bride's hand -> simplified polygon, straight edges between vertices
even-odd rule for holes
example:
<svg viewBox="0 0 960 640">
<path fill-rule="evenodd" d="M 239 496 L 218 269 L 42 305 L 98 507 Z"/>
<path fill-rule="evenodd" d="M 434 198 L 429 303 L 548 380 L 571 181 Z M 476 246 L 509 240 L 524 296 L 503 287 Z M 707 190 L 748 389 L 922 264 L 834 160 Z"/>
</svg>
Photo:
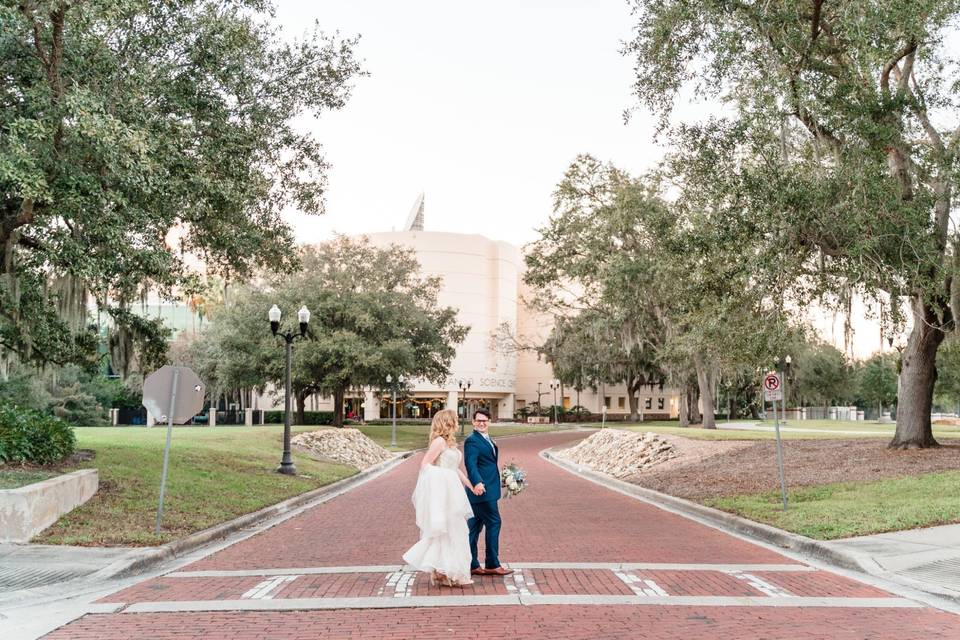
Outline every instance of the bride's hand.
<svg viewBox="0 0 960 640">
<path fill-rule="evenodd" d="M 482 482 L 481 483 L 477 483 L 473 488 L 472 490 L 474 494 L 478 496 L 483 494 L 485 492 L 485 488 Z"/>
</svg>

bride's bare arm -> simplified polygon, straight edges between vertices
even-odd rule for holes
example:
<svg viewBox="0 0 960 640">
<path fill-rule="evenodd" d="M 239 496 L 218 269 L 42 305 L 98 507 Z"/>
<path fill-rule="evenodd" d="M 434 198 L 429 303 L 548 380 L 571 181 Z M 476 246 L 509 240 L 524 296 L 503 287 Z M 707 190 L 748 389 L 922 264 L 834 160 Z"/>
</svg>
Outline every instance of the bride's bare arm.
<svg viewBox="0 0 960 640">
<path fill-rule="evenodd" d="M 446 444 L 442 437 L 436 437 L 431 443 L 421 463 L 421 469 L 425 468 L 433 463 L 446 447 Z"/>
<path fill-rule="evenodd" d="M 474 487 L 469 480 L 466 474 L 462 469 L 458 468 L 458 474 L 464 486 L 472 491 L 474 490 Z"/>
</svg>

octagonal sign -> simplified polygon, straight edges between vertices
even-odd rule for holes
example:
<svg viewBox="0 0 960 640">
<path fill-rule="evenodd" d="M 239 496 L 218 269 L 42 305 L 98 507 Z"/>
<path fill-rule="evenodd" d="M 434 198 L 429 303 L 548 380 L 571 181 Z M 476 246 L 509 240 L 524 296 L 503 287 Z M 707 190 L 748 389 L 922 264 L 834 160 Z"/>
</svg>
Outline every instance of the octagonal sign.
<svg viewBox="0 0 960 640">
<path fill-rule="evenodd" d="M 201 411 L 204 404 L 205 386 L 196 373 L 189 368 L 166 365 L 149 375 L 144 382 L 142 404 L 159 423 L 168 422 L 168 414 L 170 410 L 174 378 L 177 382 L 173 411 L 173 424 L 184 424 Z"/>
</svg>

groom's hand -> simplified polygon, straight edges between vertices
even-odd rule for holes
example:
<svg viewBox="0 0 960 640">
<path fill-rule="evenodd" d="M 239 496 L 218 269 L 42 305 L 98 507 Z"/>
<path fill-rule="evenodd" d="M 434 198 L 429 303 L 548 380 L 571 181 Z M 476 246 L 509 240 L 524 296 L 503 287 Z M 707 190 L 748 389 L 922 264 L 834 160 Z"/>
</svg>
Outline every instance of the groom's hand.
<svg viewBox="0 0 960 640">
<path fill-rule="evenodd" d="M 483 494 L 484 492 L 485 494 L 485 488 L 482 482 L 476 484 L 473 490 L 474 494 L 478 496 Z"/>
</svg>

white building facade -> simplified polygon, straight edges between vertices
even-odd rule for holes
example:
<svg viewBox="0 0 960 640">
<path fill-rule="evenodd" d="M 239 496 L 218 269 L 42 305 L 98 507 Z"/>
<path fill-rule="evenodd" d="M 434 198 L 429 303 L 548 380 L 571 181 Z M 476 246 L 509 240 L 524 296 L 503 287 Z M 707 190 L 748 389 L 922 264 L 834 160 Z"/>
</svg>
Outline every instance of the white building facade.
<svg viewBox="0 0 960 640">
<path fill-rule="evenodd" d="M 458 347 L 447 379 L 439 383 L 423 380 L 406 381 L 407 393 L 396 401 L 396 414 L 402 418 L 428 418 L 441 408 L 457 409 L 461 416 L 468 417 L 479 407 L 488 408 L 494 420 L 513 420 L 517 411 L 536 404 L 546 407 L 555 403 L 568 409 L 578 405 L 595 414 L 606 413 L 612 419 L 623 419 L 629 412 L 629 401 L 624 385 L 608 386 L 595 390 L 552 387 L 552 368 L 533 351 L 518 349 L 518 345 L 541 345 L 552 329 L 552 318 L 536 312 L 524 304 L 523 259 L 519 247 L 479 235 L 424 231 L 423 199 L 422 195 L 415 205 L 403 230 L 366 235 L 377 246 L 399 245 L 414 250 L 424 275 L 441 277 L 442 283 L 437 304 L 457 309 L 459 323 L 470 328 L 466 338 Z M 640 391 L 640 409 L 646 418 L 674 418 L 678 415 L 679 395 L 673 391 L 653 385 Z M 390 417 L 392 400 L 376 389 L 347 399 L 347 414 L 369 420 Z M 315 397 L 308 401 L 308 409 L 330 411 L 333 407 L 331 399 Z"/>
</svg>

